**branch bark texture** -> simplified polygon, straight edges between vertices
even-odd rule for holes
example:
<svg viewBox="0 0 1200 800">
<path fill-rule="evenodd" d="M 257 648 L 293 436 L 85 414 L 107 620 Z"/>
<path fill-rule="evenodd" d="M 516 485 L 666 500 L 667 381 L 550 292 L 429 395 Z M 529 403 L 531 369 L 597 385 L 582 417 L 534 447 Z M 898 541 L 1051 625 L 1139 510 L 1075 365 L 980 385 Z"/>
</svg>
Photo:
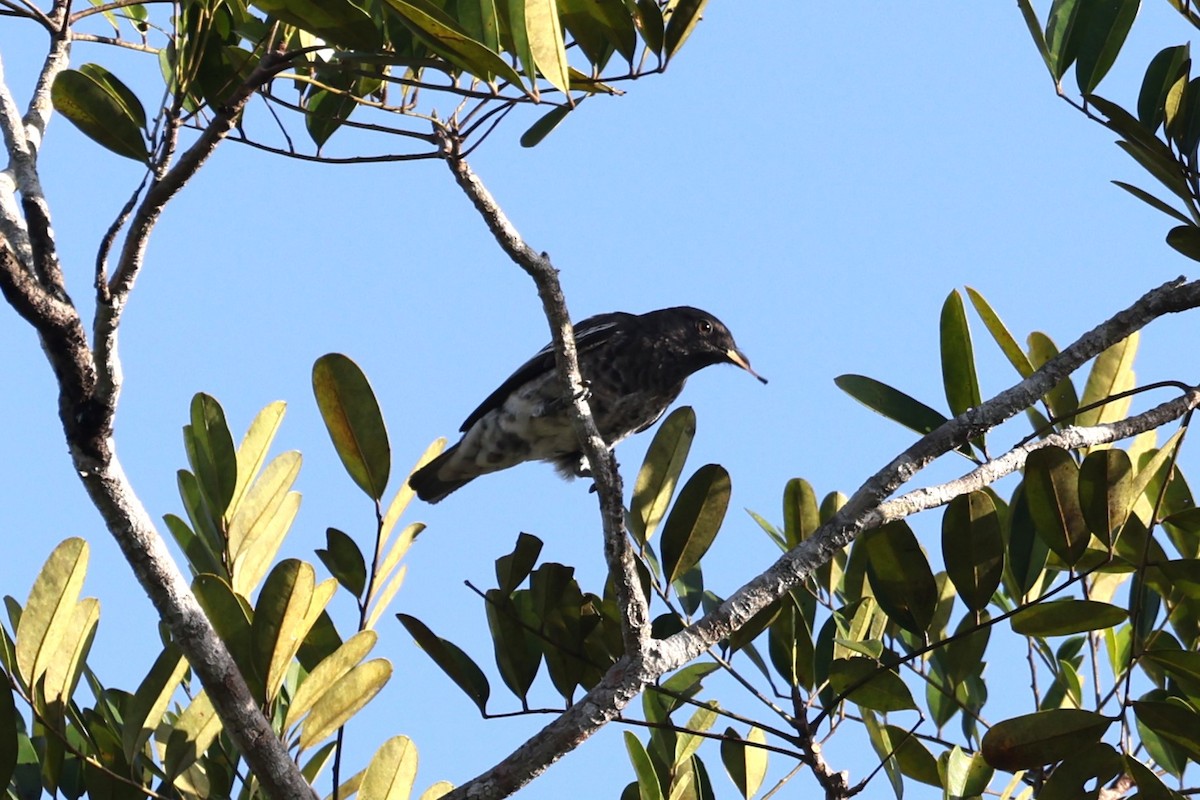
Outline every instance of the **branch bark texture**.
<svg viewBox="0 0 1200 800">
<path fill-rule="evenodd" d="M 624 533 L 620 474 L 596 471 L 610 570 L 623 578 L 622 607 L 626 614 L 627 654 L 584 697 L 495 766 L 453 791 L 448 798 L 496 798 L 511 795 L 610 721 L 650 683 L 697 658 L 801 582 L 864 531 L 905 516 L 948 503 L 953 497 L 988 485 L 1020 469 L 1031 451 L 1051 445 L 1073 448 L 1114 442 L 1177 420 L 1200 406 L 1200 388 L 1143 413 L 1112 424 L 1068 428 L 1039 441 L 1019 446 L 955 481 L 911 492 L 888 503 L 887 498 L 936 459 L 1030 407 L 1059 382 L 1095 356 L 1161 316 L 1200 307 L 1200 284 L 1177 279 L 1150 291 L 1131 306 L 1087 333 L 1027 378 L 921 438 L 867 480 L 833 519 L 698 622 L 663 640 L 641 640 L 636 651 L 629 650 L 630 608 L 624 604 L 629 596 L 641 602 L 635 613 L 648 614 L 631 570 L 633 556 Z M 577 427 L 592 465 L 613 465 L 582 400 L 571 331 L 557 275 L 545 254 L 538 254 L 524 242 L 477 177 L 459 155 L 449 134 L 443 138 L 448 165 L 503 249 L 535 279 L 550 323 L 564 391 L 574 402 Z"/>
<path fill-rule="evenodd" d="M 97 308 L 94 353 L 79 313 L 67 295 L 50 222 L 49 208 L 38 181 L 37 152 L 50 115 L 49 86 L 67 64 L 67 29 L 54 38 L 25 117 L 18 115 L 0 64 L 0 125 L 10 163 L 0 184 L 0 293 L 37 332 L 59 385 L 59 414 L 73 463 L 82 483 L 157 611 L 199 677 L 222 722 L 267 796 L 275 800 L 316 797 L 259 707 L 229 653 L 201 609 L 149 515 L 126 476 L 117 457 L 113 429 L 120 383 L 116 338 L 121 313 L 143 261 L 147 240 L 166 202 L 185 185 L 233 127 L 234 121 L 257 87 L 283 60 L 271 53 L 172 168 L 150 188 L 137 209 L 107 299 Z M 67 7 L 64 2 L 55 9 L 60 23 Z M 20 211 L 14 200 L 20 193 Z"/>
</svg>

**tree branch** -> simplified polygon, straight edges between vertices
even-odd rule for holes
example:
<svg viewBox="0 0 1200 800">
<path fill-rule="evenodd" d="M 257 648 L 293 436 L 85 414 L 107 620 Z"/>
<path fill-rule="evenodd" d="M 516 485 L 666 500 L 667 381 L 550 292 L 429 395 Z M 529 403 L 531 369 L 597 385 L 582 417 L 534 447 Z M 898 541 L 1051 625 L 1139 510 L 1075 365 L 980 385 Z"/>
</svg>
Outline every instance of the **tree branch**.
<svg viewBox="0 0 1200 800">
<path fill-rule="evenodd" d="M 1200 282 L 1185 283 L 1181 277 L 1152 290 L 1129 307 L 1087 333 L 1025 379 L 991 399 L 949 421 L 917 441 L 864 483 L 840 511 L 811 537 L 780 558 L 772 567 L 736 591 L 728 600 L 697 623 L 663 641 L 670 670 L 690 661 L 710 646 L 724 638 L 801 581 L 864 531 L 886 520 L 880 509 L 884 499 L 934 460 L 1024 410 L 1087 361 L 1160 316 L 1200 306 Z M 1116 435 L 1127 423 L 1136 428 L 1135 418 L 1097 429 L 1113 428 L 1103 435 Z M 1173 403 L 1192 403 L 1191 393 Z M 1163 405 L 1146 414 L 1163 413 Z M 1182 407 L 1170 404 L 1173 413 Z M 1080 444 L 1090 443 L 1081 435 Z"/>
<path fill-rule="evenodd" d="M 494 767 L 448 795 L 452 798 L 503 797 L 516 791 L 611 720 L 661 671 L 654 662 L 654 647 L 650 639 L 649 610 L 637 573 L 635 559 L 625 531 L 622 481 L 614 457 L 595 426 L 579 369 L 573 331 L 556 270 L 545 253 L 539 254 L 526 243 L 460 153 L 461 140 L 453 130 L 437 128 L 445 159 L 460 187 L 469 198 L 504 251 L 534 280 L 550 329 L 563 396 L 571 410 L 572 423 L 590 465 L 599 498 L 606 561 L 614 581 L 619 605 L 625 654 L 608 672 L 602 681 L 566 712 Z"/>
<path fill-rule="evenodd" d="M 92 354 L 80 316 L 65 292 L 36 166 L 38 144 L 50 116 L 49 92 L 54 76 L 66 66 L 66 31 L 54 40 L 26 119 L 19 119 L 0 64 L 0 126 L 11 161 L 7 187 L 21 192 L 24 221 L 14 212 L 11 190 L 0 201 L 0 293 L 37 330 L 59 386 L 59 413 L 75 469 L 142 586 L 202 682 L 220 718 L 268 797 L 278 800 L 316 797 L 263 715 L 229 653 L 198 604 L 116 457 L 112 428 L 119 384 L 116 378 L 116 333 L 121 311 L 143 257 L 149 232 L 166 202 L 190 179 L 230 128 L 235 117 L 260 82 L 267 79 L 281 59 L 269 54 L 231 105 L 221 111 L 195 145 L 147 192 L 129 233 L 121 263 L 112 281 L 112 301 L 97 308 L 97 355 Z M 20 238 L 29 225 L 28 257 L 22 259 Z M 61 21 L 66 3 L 58 3 L 54 12 Z"/>
</svg>

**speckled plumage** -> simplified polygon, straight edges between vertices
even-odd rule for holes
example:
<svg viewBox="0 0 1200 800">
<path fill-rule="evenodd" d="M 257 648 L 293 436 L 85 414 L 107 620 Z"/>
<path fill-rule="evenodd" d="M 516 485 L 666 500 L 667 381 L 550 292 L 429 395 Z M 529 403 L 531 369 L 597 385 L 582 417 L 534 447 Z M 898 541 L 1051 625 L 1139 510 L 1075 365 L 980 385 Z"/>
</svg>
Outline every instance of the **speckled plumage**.
<svg viewBox="0 0 1200 800">
<path fill-rule="evenodd" d="M 650 427 L 679 395 L 688 376 L 715 363 L 732 363 L 754 374 L 726 327 L 709 313 L 690 307 L 674 307 L 637 315 L 619 312 L 594 316 L 575 325 L 580 370 L 588 388 L 588 399 L 599 431 L 610 448 L 628 436 Z M 566 478 L 587 473 L 585 463 L 557 382 L 553 352 L 549 344 L 523 365 L 480 404 L 461 426 L 462 439 L 413 475 L 410 484 L 422 500 L 437 502 L 478 476 L 534 460 L 551 461 Z"/>
</svg>

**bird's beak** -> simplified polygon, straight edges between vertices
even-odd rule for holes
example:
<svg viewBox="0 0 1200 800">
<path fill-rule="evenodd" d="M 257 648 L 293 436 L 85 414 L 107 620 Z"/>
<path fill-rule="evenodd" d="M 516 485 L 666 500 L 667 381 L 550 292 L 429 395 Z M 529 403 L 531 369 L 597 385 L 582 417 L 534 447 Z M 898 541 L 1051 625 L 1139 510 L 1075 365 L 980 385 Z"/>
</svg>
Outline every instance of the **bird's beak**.
<svg viewBox="0 0 1200 800">
<path fill-rule="evenodd" d="M 724 352 L 729 361 L 747 371 L 764 385 L 768 383 L 767 379 L 758 374 L 753 370 L 747 357 L 735 348 L 729 348 Z"/>
</svg>

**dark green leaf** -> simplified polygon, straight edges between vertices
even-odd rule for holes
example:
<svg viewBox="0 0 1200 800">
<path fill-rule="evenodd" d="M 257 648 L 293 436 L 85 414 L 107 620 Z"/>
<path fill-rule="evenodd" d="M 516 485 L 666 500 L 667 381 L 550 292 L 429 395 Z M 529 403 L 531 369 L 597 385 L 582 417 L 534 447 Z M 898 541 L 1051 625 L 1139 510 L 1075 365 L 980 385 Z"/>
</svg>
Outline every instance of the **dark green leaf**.
<svg viewBox="0 0 1200 800">
<path fill-rule="evenodd" d="M 564 120 L 569 113 L 575 109 L 571 105 L 560 105 L 553 108 L 533 123 L 522 135 L 519 140 L 522 147 L 531 148 L 537 145 Z"/>
<path fill-rule="evenodd" d="M 792 478 L 785 486 L 783 505 L 785 540 L 789 549 L 810 537 L 821 524 L 819 507 L 813 487 L 803 478 Z"/>
<path fill-rule="evenodd" d="M 1124 755 L 1125 770 L 1135 781 L 1138 791 L 1136 797 L 1140 800 L 1180 800 L 1181 796 L 1171 791 L 1164 785 L 1155 772 L 1139 761 L 1136 757 L 1129 755 Z"/>
<path fill-rule="evenodd" d="M 636 27 L 647 47 L 658 56 L 662 56 L 664 42 L 665 26 L 662 11 L 655 0 L 636 0 L 634 7 L 634 21 Z"/>
<path fill-rule="evenodd" d="M 1044 570 L 1049 550 L 1042 538 L 1038 535 L 1026 500 L 1024 486 L 1019 484 L 1013 495 L 1008 518 L 1006 573 L 1011 579 L 1010 594 L 1015 597 L 1022 597 L 1037 583 Z"/>
<path fill-rule="evenodd" d="M 925 784 L 941 788 L 941 782 L 938 772 L 936 760 L 922 742 L 908 731 L 893 725 L 883 725 L 882 730 L 893 749 L 892 755 L 897 761 L 903 775 L 907 777 Z"/>
<path fill-rule="evenodd" d="M 938 589 L 927 559 L 911 529 L 902 519 L 867 532 L 859 539 L 859 544 L 865 549 L 867 574 L 879 605 L 893 622 L 920 637 L 925 635 L 932 621 L 938 597 Z"/>
<path fill-rule="evenodd" d="M 960 294 L 953 290 L 943 304 L 940 319 L 940 337 L 941 361 L 944 389 L 951 413 L 956 416 L 980 404 L 980 392 L 975 367 L 972 343 L 964 305 Z"/>
<path fill-rule="evenodd" d="M 1026 499 L 1038 533 L 1053 552 L 1069 565 L 1074 565 L 1086 550 L 1090 535 L 1079 501 L 1079 469 L 1068 452 L 1058 447 L 1043 447 L 1030 454 L 1026 462 L 1024 486 Z"/>
<path fill-rule="evenodd" d="M 366 566 L 364 557 L 356 542 L 347 534 L 335 528 L 329 527 L 326 532 L 327 548 L 317 549 L 316 553 L 322 562 L 339 583 L 356 597 L 361 597 L 366 584 Z"/>
<path fill-rule="evenodd" d="M 236 450 L 222 409 L 219 403 L 209 395 L 198 393 L 192 399 L 190 413 L 190 431 L 194 447 L 195 460 L 192 465 L 201 488 L 213 513 L 219 517 L 229 509 L 237 483 L 237 465 Z"/>
<path fill-rule="evenodd" d="M 1083 4 L 1075 0 L 1053 0 L 1046 25 L 1045 38 L 1053 76 L 1057 82 L 1063 77 L 1075 59 L 1073 36 L 1073 30 L 1078 9 Z"/>
<path fill-rule="evenodd" d="M 988 764 L 995 768 L 1014 772 L 1056 763 L 1089 745 L 1099 741 L 1114 720 L 1089 711 L 1078 709 L 1055 709 L 1020 716 L 997 723 L 990 728 L 982 739 L 982 753 Z"/>
<path fill-rule="evenodd" d="M 1122 772 L 1122 759 L 1113 746 L 1103 742 L 1097 742 L 1084 746 L 1067 756 L 1055 769 L 1038 794 L 1038 800 L 1078 800 L 1089 796 L 1088 787 L 1093 785 L 1106 786 Z"/>
<path fill-rule="evenodd" d="M 769 629 L 768 652 L 773 666 L 789 685 L 811 690 L 814 684 L 814 647 L 811 629 L 799 605 L 792 595 L 788 593 L 782 600 L 778 617 L 773 621 Z"/>
<path fill-rule="evenodd" d="M 916 705 L 908 688 L 896 672 L 882 666 L 872 659 L 861 657 L 835 659 L 831 664 L 829 678 L 833 691 L 863 708 L 881 712 L 887 712 L 916 709 Z"/>
<path fill-rule="evenodd" d="M 383 43 L 381 29 L 364 9 L 350 0 L 252 0 L 252 5 L 286 23 L 310 32 L 331 43 L 355 49 L 370 51 L 379 50 Z"/>
<path fill-rule="evenodd" d="M 1188 224 L 1173 228 L 1167 233 L 1166 241 L 1171 247 L 1190 259 L 1200 261 L 1200 229 L 1194 225 Z"/>
<path fill-rule="evenodd" d="M 921 434 L 926 434 L 936 429 L 948 420 L 944 415 L 910 396 L 876 380 L 861 375 L 848 374 L 835 377 L 835 385 L 872 410 Z"/>
<path fill-rule="evenodd" d="M 498 76 L 520 90 L 525 88 L 521 78 L 503 58 L 482 43 L 471 38 L 444 11 L 428 0 L 384 0 L 389 8 L 426 44 L 443 55 L 457 67 L 488 83 Z M 532 70 L 525 64 L 530 73 L 532 85 Z"/>
<path fill-rule="evenodd" d="M 344 466 L 357 485 L 374 500 L 379 501 L 385 492 L 390 472 L 391 453 L 386 429 L 378 403 L 366 377 L 358 366 L 344 355 L 334 353 L 323 356 L 314 363 L 312 379 L 314 392 L 324 422 Z"/>
<path fill-rule="evenodd" d="M 728 506 L 731 487 L 728 472 L 721 465 L 709 464 L 700 468 L 683 487 L 665 523 L 660 548 L 664 573 L 668 582 L 672 583 L 698 563 L 710 546 L 718 533 Z"/>
<path fill-rule="evenodd" d="M 19 750 L 18 733 L 20 724 L 13 697 L 11 678 L 6 671 L 0 668 L 0 720 L 0 786 L 8 786 L 16 768 Z"/>
<path fill-rule="evenodd" d="M 527 533 L 520 533 L 512 553 L 496 559 L 495 568 L 499 589 L 507 594 L 511 594 L 529 575 L 536 563 L 541 551 L 543 544 L 539 538 Z"/>
<path fill-rule="evenodd" d="M 1113 183 L 1154 208 L 1165 214 L 1186 225 L 1193 224 L 1189 218 L 1165 202 L 1138 187 L 1114 179 Z"/>
<path fill-rule="evenodd" d="M 1186 752 L 1191 759 L 1200 761 L 1200 715 L 1196 711 L 1177 702 L 1141 701 L 1133 701 L 1133 707 L 1137 720 L 1165 740 Z"/>
<path fill-rule="evenodd" d="M 700 21 L 704 8 L 707 4 L 707 0 L 680 0 L 667 8 L 670 15 L 666 21 L 666 25 L 664 37 L 664 55 L 666 60 L 671 60 L 690 35 L 696 24 Z"/>
<path fill-rule="evenodd" d="M 1054 70 L 1052 64 L 1045 37 L 1038 18 L 1029 0 L 1018 0 L 1018 5 L 1029 32 L 1044 62 L 1053 76 Z"/>
<path fill-rule="evenodd" d="M 1164 122 L 1165 116 L 1164 106 L 1169 92 L 1179 79 L 1187 74 L 1189 58 L 1189 46 L 1185 44 L 1165 48 L 1155 55 L 1147 67 L 1140 90 L 1137 105 L 1138 120 L 1150 131 L 1155 131 Z"/>
<path fill-rule="evenodd" d="M 502 590 L 493 589 L 486 592 L 486 612 L 493 643 L 496 662 L 505 685 L 518 697 L 524 699 L 536 676 L 541 660 L 541 650 L 535 637 L 525 626 L 534 622 L 528 592 L 520 592 L 512 598 Z M 524 608 L 524 614 L 518 606 L 518 601 Z"/>
<path fill-rule="evenodd" d="M 947 507 L 942 521 L 942 546 L 948 577 L 968 608 L 976 611 L 986 607 L 1002 578 L 1004 566 L 1004 546 L 999 519 L 992 497 L 984 492 L 976 491 L 953 499 Z"/>
<path fill-rule="evenodd" d="M 1039 637 L 1067 635 L 1113 627 L 1128 620 L 1128 613 L 1123 609 L 1100 601 L 1065 599 L 1038 603 L 1022 610 L 1010 618 L 1013 631 L 1022 635 Z"/>
<path fill-rule="evenodd" d="M 1109 448 L 1089 453 L 1080 468 L 1079 479 L 1079 498 L 1084 517 L 1091 530 L 1105 546 L 1111 546 L 1123 526 L 1132 506 L 1132 465 L 1128 455 L 1124 450 Z"/>
<path fill-rule="evenodd" d="M 66 69 L 58 74 L 51 89 L 51 99 L 55 109 L 61 113 L 87 136 L 104 147 L 122 156 L 144 163 L 148 160 L 149 152 L 142 131 L 145 115 L 139 102 L 131 108 L 132 93 L 112 75 L 95 65 L 87 65 L 92 68 L 88 71 Z"/>
<path fill-rule="evenodd" d="M 1071 36 L 1076 49 L 1076 72 L 1077 84 L 1082 94 L 1089 95 L 1109 71 L 1126 39 L 1140 6 L 1140 0 L 1105 0 L 1101 2 L 1085 2 L 1080 4 L 1074 31 Z"/>
<path fill-rule="evenodd" d="M 486 704 L 490 694 L 490 688 L 485 675 L 470 657 L 453 643 L 438 637 L 417 618 L 404 614 L 395 615 L 421 647 L 431 658 L 477 706 L 482 714 L 486 714 Z"/>
</svg>

